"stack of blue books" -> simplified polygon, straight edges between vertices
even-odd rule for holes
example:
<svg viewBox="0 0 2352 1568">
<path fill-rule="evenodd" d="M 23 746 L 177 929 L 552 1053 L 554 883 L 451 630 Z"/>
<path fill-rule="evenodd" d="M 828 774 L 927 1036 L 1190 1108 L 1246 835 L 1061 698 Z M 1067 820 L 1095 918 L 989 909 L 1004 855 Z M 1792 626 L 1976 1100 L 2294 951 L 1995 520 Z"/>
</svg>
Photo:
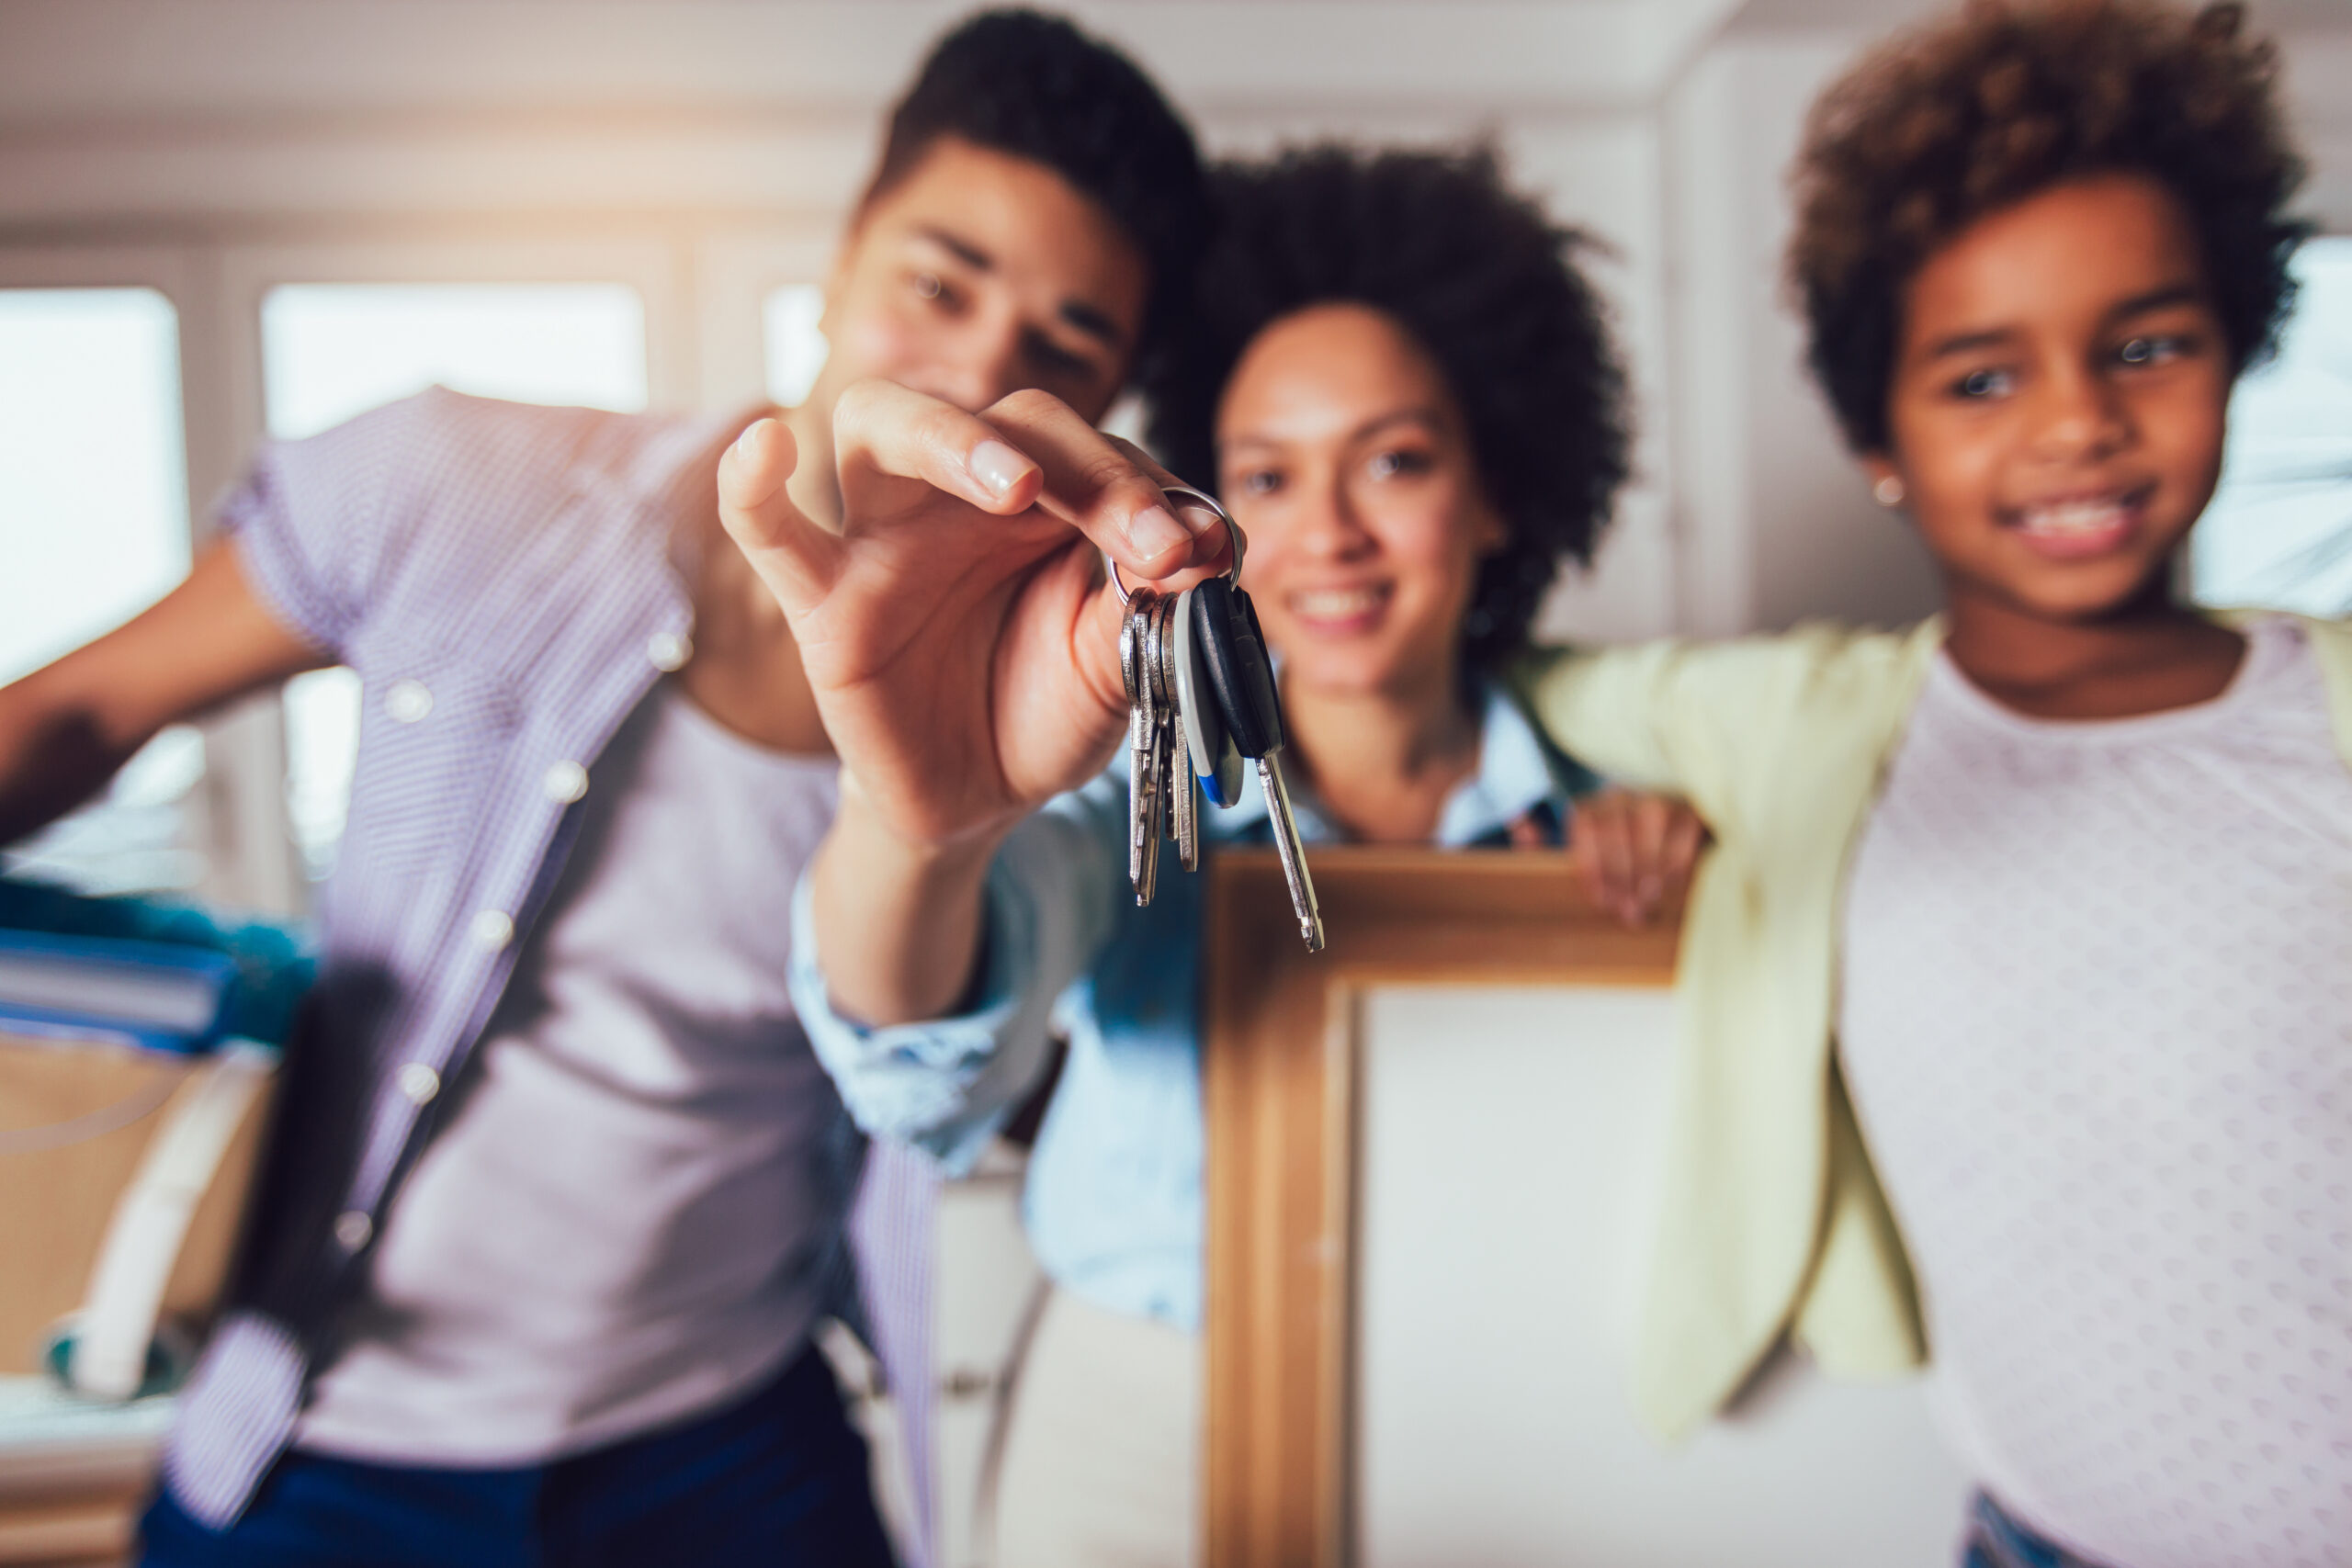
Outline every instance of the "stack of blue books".
<svg viewBox="0 0 2352 1568">
<path fill-rule="evenodd" d="M 209 1050 L 222 1038 L 238 971 L 234 959 L 222 953 L 141 941 L 56 935 L 0 928 L 0 1033 L 106 1042 L 177 1054 L 197 1054 Z"/>
<path fill-rule="evenodd" d="M 185 1055 L 202 1054 L 232 1037 L 283 1046 L 300 998 L 312 977 L 312 963 L 298 932 L 270 922 L 227 923 L 195 905 L 147 898 L 88 897 L 40 884 L 0 877 L 0 1034 L 107 1042 Z"/>
</svg>

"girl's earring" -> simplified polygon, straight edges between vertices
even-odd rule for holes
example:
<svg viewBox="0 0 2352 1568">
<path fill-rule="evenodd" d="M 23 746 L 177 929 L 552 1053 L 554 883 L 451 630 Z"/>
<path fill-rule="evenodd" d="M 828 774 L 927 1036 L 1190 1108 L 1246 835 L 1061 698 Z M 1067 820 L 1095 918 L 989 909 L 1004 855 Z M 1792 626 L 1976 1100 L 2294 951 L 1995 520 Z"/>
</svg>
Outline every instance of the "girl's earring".
<svg viewBox="0 0 2352 1568">
<path fill-rule="evenodd" d="M 1890 474 L 1878 479 L 1872 487 L 1872 495 L 1881 505 L 1889 508 L 1900 505 L 1905 498 L 1905 488 L 1899 477 Z"/>
</svg>

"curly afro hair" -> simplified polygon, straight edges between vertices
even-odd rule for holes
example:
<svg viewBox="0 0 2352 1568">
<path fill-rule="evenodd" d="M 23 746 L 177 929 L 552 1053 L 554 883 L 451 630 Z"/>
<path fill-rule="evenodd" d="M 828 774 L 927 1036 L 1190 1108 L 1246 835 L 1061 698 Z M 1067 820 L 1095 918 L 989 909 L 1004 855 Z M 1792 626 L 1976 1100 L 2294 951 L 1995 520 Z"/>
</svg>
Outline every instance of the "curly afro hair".
<svg viewBox="0 0 2352 1568">
<path fill-rule="evenodd" d="M 1440 367 L 1464 421 L 1485 492 L 1510 531 L 1509 543 L 1483 563 L 1463 628 L 1465 670 L 1495 671 L 1525 647 L 1531 621 L 1563 558 L 1587 563 L 1629 468 L 1625 384 L 1599 297 L 1573 263 L 1590 240 L 1551 221 L 1535 203 L 1508 189 L 1492 152 L 1370 153 L 1337 144 L 1289 151 L 1264 164 L 1219 165 L 1210 177 L 1220 228 L 1199 270 L 1196 319 L 1185 338 L 1140 385 L 1149 403 L 1148 442 L 1174 472 L 1204 479 L 1216 473 L 1214 425 L 1222 390 L 1246 347 L 1268 324 L 1314 304 L 1345 301 L 1372 307 L 1399 324 Z"/>
<path fill-rule="evenodd" d="M 1887 395 L 1900 340 L 1904 290 L 1929 254 L 1977 219 L 2068 180 L 2117 172 L 2152 176 L 2179 201 L 2200 242 L 2208 285 L 2238 369 L 2267 355 L 2293 294 L 2288 259 L 2310 229 L 2283 213 L 2304 172 L 2281 122 L 2271 46 L 2245 37 L 2242 6 L 2217 3 L 2194 13 L 2153 0 L 1974 0 L 1957 17 L 1891 41 L 1855 66 L 1815 103 L 1792 181 L 1798 214 L 1787 270 L 1809 326 L 1808 359 L 1854 449 L 1870 453 L 1888 446 Z"/>
<path fill-rule="evenodd" d="M 985 10 L 966 19 L 937 42 L 891 117 L 878 165 L 859 202 L 860 212 L 899 184 L 943 136 L 1044 164 L 1108 212 L 1146 258 L 1153 272 L 1134 364 L 1139 376 L 1179 329 L 1193 267 L 1208 228 L 1207 182 L 1192 132 L 1150 80 L 1126 55 L 1059 17 L 1026 8 Z"/>
</svg>

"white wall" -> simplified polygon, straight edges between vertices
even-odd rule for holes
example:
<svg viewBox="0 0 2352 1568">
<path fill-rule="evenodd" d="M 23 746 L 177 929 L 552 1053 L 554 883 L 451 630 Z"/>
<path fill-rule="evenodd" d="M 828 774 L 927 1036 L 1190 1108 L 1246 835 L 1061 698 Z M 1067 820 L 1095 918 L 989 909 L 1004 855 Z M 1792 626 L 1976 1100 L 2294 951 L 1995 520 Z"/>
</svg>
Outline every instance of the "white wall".
<svg viewBox="0 0 2352 1568">
<path fill-rule="evenodd" d="M 1732 36 L 1715 42 L 1672 91 L 1664 108 L 1673 153 L 1679 455 L 1676 490 L 1682 528 L 1682 626 L 1699 635 L 1724 635 L 1824 615 L 1892 621 L 1931 610 L 1936 587 L 1925 554 L 1903 525 L 1874 507 L 1802 365 L 1802 333 L 1781 288 L 1780 257 L 1792 220 L 1782 178 L 1796 152 L 1805 105 L 1852 53 L 1847 39 L 1820 36 Z"/>
</svg>

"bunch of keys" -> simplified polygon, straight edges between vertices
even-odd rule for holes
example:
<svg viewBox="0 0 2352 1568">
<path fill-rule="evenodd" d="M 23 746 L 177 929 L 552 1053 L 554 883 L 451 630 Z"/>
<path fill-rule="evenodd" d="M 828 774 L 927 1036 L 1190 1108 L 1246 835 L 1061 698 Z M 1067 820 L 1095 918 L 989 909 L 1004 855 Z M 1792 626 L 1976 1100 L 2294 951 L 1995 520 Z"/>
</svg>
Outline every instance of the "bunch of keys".
<svg viewBox="0 0 2352 1568">
<path fill-rule="evenodd" d="M 1160 840 L 1172 835 L 1186 872 L 1199 863 L 1199 795 L 1227 808 L 1239 799 L 1242 760 L 1254 761 L 1267 804 L 1274 841 L 1305 943 L 1311 953 L 1324 948 L 1324 931 L 1278 756 L 1285 738 L 1273 671 L 1250 597 L 1238 585 L 1243 537 L 1216 500 L 1198 491 L 1172 487 L 1165 492 L 1172 506 L 1205 510 L 1225 522 L 1233 547 L 1227 573 L 1175 594 L 1124 587 L 1114 561 L 1110 577 L 1127 612 L 1120 637 L 1121 668 L 1130 705 L 1130 780 L 1129 874 L 1138 905 L 1149 905 L 1156 893 Z"/>
</svg>

